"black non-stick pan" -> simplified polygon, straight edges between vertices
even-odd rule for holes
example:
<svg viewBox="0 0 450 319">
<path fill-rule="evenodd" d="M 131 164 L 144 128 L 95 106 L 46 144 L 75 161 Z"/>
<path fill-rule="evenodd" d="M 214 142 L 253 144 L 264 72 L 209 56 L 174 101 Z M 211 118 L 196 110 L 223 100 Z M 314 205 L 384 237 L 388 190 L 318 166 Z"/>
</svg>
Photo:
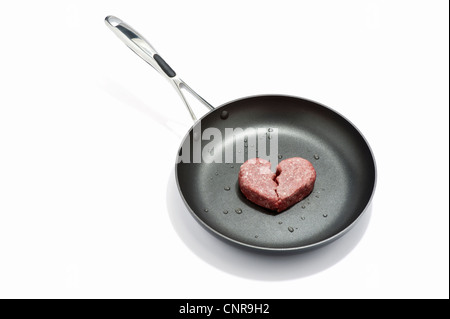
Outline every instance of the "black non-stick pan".
<svg viewBox="0 0 450 319">
<path fill-rule="evenodd" d="M 171 82 L 184 101 L 195 123 L 182 141 L 175 168 L 176 178 L 179 191 L 188 209 L 199 223 L 214 234 L 233 243 L 246 247 L 272 251 L 291 251 L 315 248 L 339 238 L 355 224 L 367 208 L 374 193 L 376 181 L 376 168 L 373 154 L 367 142 L 357 128 L 341 115 L 325 106 L 309 100 L 292 96 L 272 95 L 255 96 L 238 99 L 214 108 L 186 85 L 143 37 L 118 18 L 109 15 L 106 19 L 107 26 L 130 48 Z M 316 169 L 317 177 L 313 192 L 305 199 L 283 212 L 276 214 L 252 203 L 245 198 L 239 189 L 238 176 L 241 162 L 234 162 L 238 157 L 251 158 L 255 155 L 261 157 L 270 153 L 270 139 L 274 136 L 278 138 L 277 161 L 292 157 L 302 157 L 310 161 Z M 212 110 L 198 121 L 184 96 L 183 89 L 187 90 Z M 207 140 L 210 134 L 210 127 L 220 133 L 222 139 L 220 144 L 211 144 L 211 140 Z M 234 151 L 232 161 L 227 161 L 225 153 L 230 150 Z M 243 128 L 235 134 L 227 134 L 227 129 Z M 198 151 L 210 159 L 198 161 Z"/>
</svg>

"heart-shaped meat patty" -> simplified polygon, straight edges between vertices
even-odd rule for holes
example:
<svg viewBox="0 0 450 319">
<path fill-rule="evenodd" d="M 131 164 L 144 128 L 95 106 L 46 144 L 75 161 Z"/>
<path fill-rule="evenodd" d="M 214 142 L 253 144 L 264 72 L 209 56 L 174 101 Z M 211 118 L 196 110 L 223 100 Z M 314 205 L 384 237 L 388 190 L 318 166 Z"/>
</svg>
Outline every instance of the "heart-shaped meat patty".
<svg viewBox="0 0 450 319">
<path fill-rule="evenodd" d="M 312 164 L 308 160 L 298 157 L 282 160 L 277 167 L 276 174 L 270 170 L 271 163 L 266 160 L 259 158 L 250 159 L 241 166 L 239 174 L 239 181 L 240 189 L 247 199 L 260 206 L 279 212 L 284 210 L 302 200 L 312 192 L 316 178 L 316 172 Z"/>
</svg>

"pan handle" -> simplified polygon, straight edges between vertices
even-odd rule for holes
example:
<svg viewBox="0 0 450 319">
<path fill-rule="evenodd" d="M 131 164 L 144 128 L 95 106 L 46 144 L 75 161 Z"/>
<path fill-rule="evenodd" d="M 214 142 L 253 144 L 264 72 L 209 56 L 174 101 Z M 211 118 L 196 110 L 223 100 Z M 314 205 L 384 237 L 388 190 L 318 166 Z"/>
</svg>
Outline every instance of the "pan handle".
<svg viewBox="0 0 450 319">
<path fill-rule="evenodd" d="M 197 117 L 190 106 L 182 90 L 185 89 L 191 93 L 198 100 L 211 110 L 215 108 L 187 85 L 184 81 L 179 78 L 175 72 L 157 52 L 147 40 L 131 27 L 115 16 L 106 16 L 105 21 L 106 25 L 134 52 L 167 79 L 173 85 L 185 104 L 193 120 L 196 121 Z"/>
</svg>

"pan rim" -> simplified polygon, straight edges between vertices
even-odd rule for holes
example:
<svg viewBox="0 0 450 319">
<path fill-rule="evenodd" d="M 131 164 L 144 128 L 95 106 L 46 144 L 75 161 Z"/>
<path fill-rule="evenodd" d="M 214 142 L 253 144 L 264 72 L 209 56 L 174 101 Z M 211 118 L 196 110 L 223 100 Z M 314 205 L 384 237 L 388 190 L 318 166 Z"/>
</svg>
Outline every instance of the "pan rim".
<svg viewBox="0 0 450 319">
<path fill-rule="evenodd" d="M 222 239 L 241 247 L 249 248 L 253 250 L 271 252 L 301 252 L 321 247 L 334 241 L 342 236 L 352 229 L 355 224 L 359 221 L 366 212 L 370 205 L 373 199 L 377 184 L 377 166 L 374 154 L 372 149 L 366 138 L 358 128 L 347 118 L 335 110 L 327 106 L 312 100 L 292 95 L 280 94 L 264 94 L 260 95 L 253 95 L 235 99 L 231 101 L 224 103 L 203 115 L 192 125 L 183 138 L 179 147 L 181 147 L 196 123 L 201 121 L 212 113 L 227 105 L 240 101 L 248 99 L 269 97 L 278 98 L 289 98 L 301 100 L 318 105 L 339 116 L 354 128 L 362 138 L 368 148 L 373 162 L 374 170 L 374 181 L 371 193 L 366 205 L 355 220 L 339 232 L 327 238 L 312 244 L 294 247 L 270 247 L 253 245 L 229 237 L 214 229 L 202 220 L 199 217 L 192 209 L 186 200 L 180 186 L 177 168 L 178 162 L 177 164 L 178 155 L 176 155 L 175 164 L 175 177 L 178 191 L 186 207 L 195 220 L 207 230 Z"/>
</svg>

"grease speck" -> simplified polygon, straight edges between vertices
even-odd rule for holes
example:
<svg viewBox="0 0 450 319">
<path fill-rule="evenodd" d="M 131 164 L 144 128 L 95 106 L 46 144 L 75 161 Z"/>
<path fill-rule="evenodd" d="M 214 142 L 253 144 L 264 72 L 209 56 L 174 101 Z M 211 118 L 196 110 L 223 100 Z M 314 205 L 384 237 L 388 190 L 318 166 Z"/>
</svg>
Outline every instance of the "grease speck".
<svg viewBox="0 0 450 319">
<path fill-rule="evenodd" d="M 228 118 L 229 114 L 229 112 L 224 110 L 224 111 L 221 112 L 220 117 L 223 121 L 224 120 Z"/>
</svg>

